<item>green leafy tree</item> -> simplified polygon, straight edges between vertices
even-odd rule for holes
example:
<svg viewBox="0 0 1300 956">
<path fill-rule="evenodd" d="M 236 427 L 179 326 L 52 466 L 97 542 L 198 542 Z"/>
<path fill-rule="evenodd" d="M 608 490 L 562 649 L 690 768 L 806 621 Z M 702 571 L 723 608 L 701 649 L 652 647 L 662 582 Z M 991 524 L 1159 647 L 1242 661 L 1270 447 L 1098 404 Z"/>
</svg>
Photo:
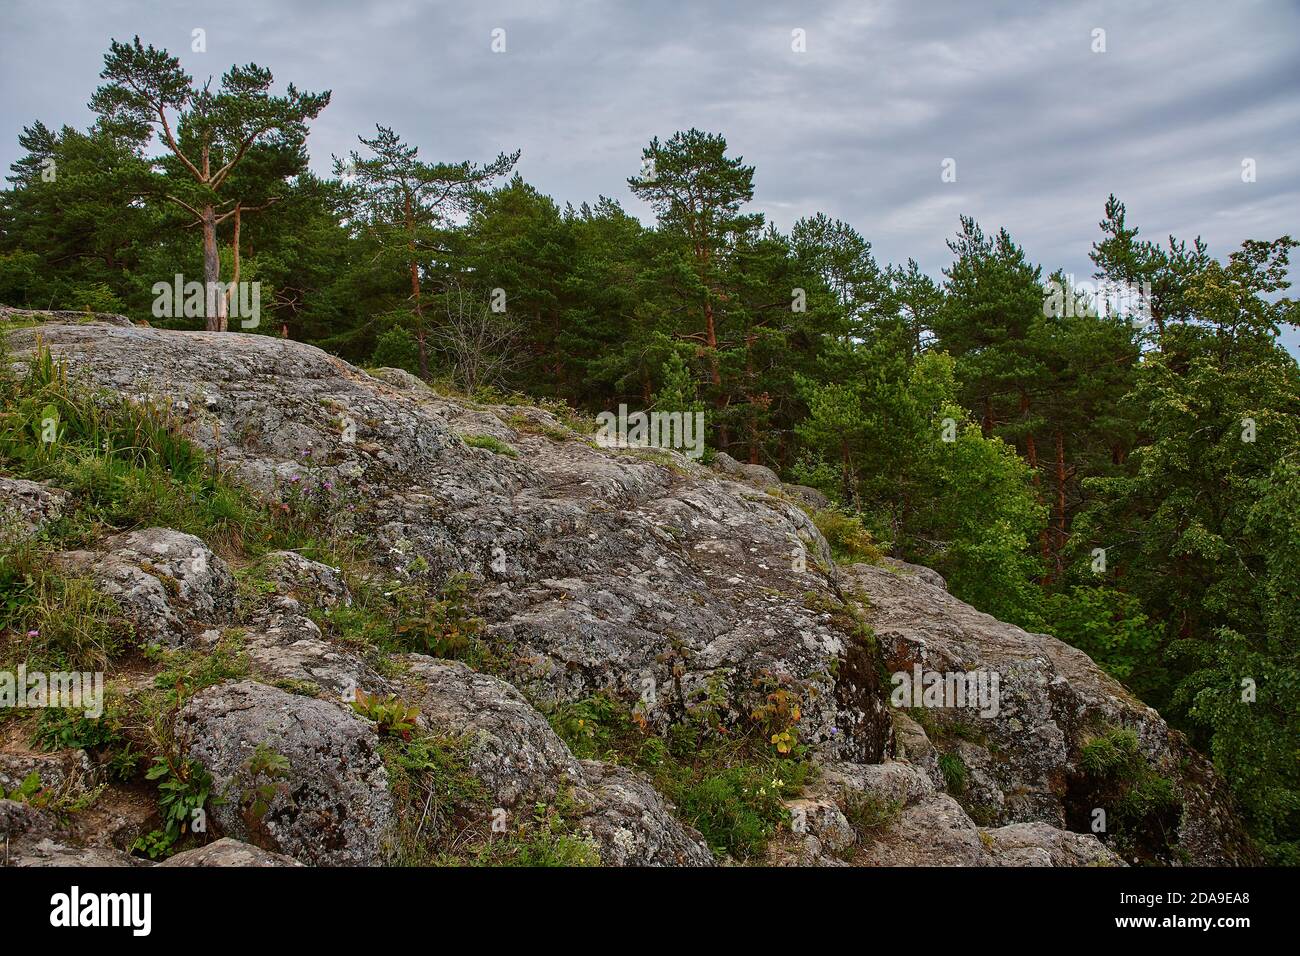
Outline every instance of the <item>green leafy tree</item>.
<svg viewBox="0 0 1300 956">
<path fill-rule="evenodd" d="M 329 102 L 330 93 L 303 93 L 290 83 L 284 96 L 271 96 L 272 73 L 256 65 L 233 66 L 222 76 L 219 90 L 196 86 L 177 59 L 161 49 L 143 46 L 138 35 L 130 44 L 112 41 L 101 76 L 106 82 L 94 93 L 89 106 L 100 115 L 101 128 L 144 149 L 157 134 L 167 151 L 159 162 L 167 177 L 161 188 L 166 199 L 183 209 L 201 229 L 204 283 L 209 292 L 205 308 L 207 329 L 226 331 L 229 294 L 214 295 L 222 273 L 216 227 L 230 219 L 233 225 L 231 286 L 239 282 L 240 230 L 244 213 L 263 209 L 277 200 L 271 183 L 281 183 L 305 169 L 304 145 L 308 120 L 314 119 Z"/>
<path fill-rule="evenodd" d="M 478 192 L 491 181 L 511 171 L 520 153 L 502 154 L 482 167 L 472 163 L 428 163 L 419 159 L 418 148 L 403 141 L 390 127 L 377 126 L 374 138 L 357 137 L 369 154 L 364 157 L 354 150 L 346 159 L 334 159 L 334 174 L 348 177 L 354 199 L 352 221 L 367 233 L 386 259 L 403 265 L 409 280 L 409 302 L 418 346 L 420 374 L 426 378 L 430 375 L 423 290 L 424 280 L 438 261 L 448 255 L 446 228 L 454 215 L 468 211 Z"/>
<path fill-rule="evenodd" d="M 742 213 L 742 206 L 753 198 L 753 166 L 746 166 L 741 157 L 728 157 L 725 138 L 692 128 L 661 142 L 656 136 L 642 152 L 642 173 L 627 181 L 635 196 L 649 203 L 657 216 L 660 232 L 677 240 L 659 264 L 665 282 L 677 290 L 682 301 L 679 307 L 696 321 L 682 324 L 674 332 L 677 339 L 694 342 L 704 358 L 714 405 L 722 411 L 730 400 L 722 381 L 723 343 L 720 331 L 730 297 L 724 276 L 738 239 L 761 228 L 762 215 Z M 728 444 L 724 425 L 722 445 Z"/>
<path fill-rule="evenodd" d="M 1190 728 L 1233 786 L 1258 835 L 1275 859 L 1295 862 L 1300 831 L 1300 773 L 1293 746 L 1300 730 L 1300 654 L 1295 643 L 1295 598 L 1300 589 L 1300 538 L 1295 535 L 1296 468 L 1300 457 L 1300 369 L 1275 339 L 1279 324 L 1297 319 L 1295 302 L 1273 296 L 1285 287 L 1289 250 L 1297 244 L 1286 236 L 1272 243 L 1249 241 L 1224 264 L 1211 261 L 1180 292 L 1189 320 L 1166 326 L 1161 352 L 1148 355 L 1127 402 L 1142 410 L 1143 444 L 1132 453 L 1133 474 L 1093 480 L 1097 500 L 1081 520 L 1089 543 L 1105 548 L 1110 581 L 1140 599 L 1144 613 L 1160 625 L 1160 653 L 1172 673 L 1173 696 L 1165 705 L 1169 718 Z"/>
</svg>

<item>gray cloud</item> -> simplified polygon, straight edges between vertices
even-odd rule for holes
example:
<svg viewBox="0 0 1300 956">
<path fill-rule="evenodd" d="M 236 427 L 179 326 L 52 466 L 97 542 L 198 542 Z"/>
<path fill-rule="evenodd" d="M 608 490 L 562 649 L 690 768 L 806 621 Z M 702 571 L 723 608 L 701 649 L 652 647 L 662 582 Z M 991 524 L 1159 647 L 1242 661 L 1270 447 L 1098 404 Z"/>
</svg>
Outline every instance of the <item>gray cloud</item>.
<svg viewBox="0 0 1300 956">
<path fill-rule="evenodd" d="M 257 62 L 304 89 L 332 88 L 335 100 L 314 126 L 309 148 L 319 172 L 377 122 L 392 126 L 433 158 L 480 160 L 521 147 L 521 174 L 562 203 L 611 195 L 647 219 L 625 186 L 646 141 L 692 125 L 726 134 L 733 151 L 756 165 L 757 207 L 782 229 L 818 209 L 851 222 L 871 241 L 881 260 L 915 259 L 936 276 L 949 259 L 945 242 L 966 212 L 990 228 L 1005 225 L 1036 261 L 1086 276 L 1092 268 L 1087 256 L 1107 193 L 1119 194 L 1146 236 L 1204 236 L 1221 257 L 1247 239 L 1300 232 L 1300 8 L 1289 0 L 1246 2 L 1097 0 L 1070 5 L 849 0 L 811 4 L 664 2 L 650 4 L 508 0 L 455 4 L 424 0 L 251 2 L 146 4 L 124 0 L 49 0 L 6 12 L 0 72 L 0 166 L 18 158 L 16 135 L 32 119 L 83 126 L 108 40 L 134 35 L 174 52 L 195 76 L 218 75 L 233 62 Z M 940 182 L 940 163 L 948 156 L 957 161 L 957 183 Z M 208 52 L 190 53 L 190 31 L 206 28 Z M 791 29 L 807 31 L 807 53 L 791 52 Z M 505 28 L 507 53 L 491 53 L 490 32 Z M 1241 183 L 1241 161 L 1257 161 L 1258 182 Z M 1107 53 L 1091 52 L 1093 28 L 1106 30 Z"/>
</svg>

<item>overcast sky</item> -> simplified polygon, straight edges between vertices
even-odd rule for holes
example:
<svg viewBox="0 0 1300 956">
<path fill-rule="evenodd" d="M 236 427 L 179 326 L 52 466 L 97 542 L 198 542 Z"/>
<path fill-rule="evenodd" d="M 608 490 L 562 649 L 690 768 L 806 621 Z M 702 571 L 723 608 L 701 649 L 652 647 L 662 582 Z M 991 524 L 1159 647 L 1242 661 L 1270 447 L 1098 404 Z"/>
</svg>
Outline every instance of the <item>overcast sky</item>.
<svg viewBox="0 0 1300 956">
<path fill-rule="evenodd" d="M 1247 239 L 1300 234 L 1300 8 L 1296 0 L 1049 3 L 881 0 L 797 3 L 648 0 L 639 3 L 481 0 L 452 3 L 433 0 L 240 0 L 146 3 L 129 0 L 0 0 L 0 167 L 18 158 L 17 133 L 33 120 L 84 127 L 108 41 L 134 36 L 169 50 L 199 79 L 252 60 L 306 90 L 332 89 L 333 101 L 313 126 L 309 147 L 318 172 L 378 122 L 392 126 L 431 159 L 486 160 L 503 150 L 522 149 L 519 170 L 527 180 L 562 203 L 612 196 L 646 220 L 650 216 L 625 187 L 647 140 L 693 126 L 726 135 L 731 151 L 757 167 L 755 208 L 783 229 L 817 210 L 847 220 L 871 241 L 881 262 L 914 259 L 935 276 L 950 259 L 945 244 L 965 212 L 991 230 L 1004 224 L 1033 260 L 1087 277 L 1093 269 L 1087 257 L 1108 192 L 1117 193 L 1146 237 L 1203 235 L 1219 258 Z M 193 29 L 205 29 L 207 52 L 191 51 Z M 956 183 L 940 181 L 946 158 L 956 160 Z M 1255 160 L 1256 182 L 1242 182 L 1242 162 Z M 492 52 L 493 30 L 504 30 L 505 52 Z M 795 29 L 804 31 L 806 52 L 791 49 Z M 1094 52 L 1096 30 L 1104 30 L 1105 52 Z"/>
</svg>

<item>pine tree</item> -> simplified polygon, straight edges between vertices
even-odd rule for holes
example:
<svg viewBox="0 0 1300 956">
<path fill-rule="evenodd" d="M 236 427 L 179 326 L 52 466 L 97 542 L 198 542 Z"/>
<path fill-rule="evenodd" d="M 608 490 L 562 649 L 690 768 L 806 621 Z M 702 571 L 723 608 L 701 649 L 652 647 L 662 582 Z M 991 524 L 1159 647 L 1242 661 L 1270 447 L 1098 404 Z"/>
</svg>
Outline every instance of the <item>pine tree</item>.
<svg viewBox="0 0 1300 956">
<path fill-rule="evenodd" d="M 520 153 L 500 154 L 493 161 L 481 166 L 470 163 L 427 163 L 418 159 L 418 147 L 408 145 L 389 127 L 377 126 L 374 138 L 357 137 L 370 153 L 364 158 L 354 150 L 346 160 L 335 158 L 335 174 L 348 177 L 355 202 L 352 211 L 353 222 L 367 232 L 386 257 L 403 263 L 409 280 L 409 301 L 419 353 L 420 374 L 426 378 L 430 375 L 423 293 L 423 277 L 447 251 L 443 232 L 453 214 L 468 211 L 478 191 L 495 179 L 511 171 Z"/>
<path fill-rule="evenodd" d="M 213 94 L 208 84 L 197 88 L 176 57 L 152 46 L 144 47 L 137 35 L 130 44 L 111 42 L 100 78 L 108 81 L 95 92 L 89 107 L 100 115 L 103 129 L 145 148 L 156 131 L 168 151 L 161 163 L 168 175 L 163 187 L 166 199 L 184 209 L 201 228 L 207 329 L 224 331 L 227 327 L 228 295 L 214 296 L 221 270 L 216 227 L 229 219 L 233 225 L 233 270 L 231 286 L 239 282 L 240 227 L 243 213 L 264 209 L 279 198 L 268 189 L 270 179 L 279 182 L 305 169 L 306 121 L 314 119 L 329 102 L 330 93 L 302 93 L 290 83 L 284 96 L 271 96 L 272 72 L 256 65 L 234 66 L 222 76 L 219 91 Z M 260 167 L 261 176 L 250 175 L 250 167 Z"/>
</svg>

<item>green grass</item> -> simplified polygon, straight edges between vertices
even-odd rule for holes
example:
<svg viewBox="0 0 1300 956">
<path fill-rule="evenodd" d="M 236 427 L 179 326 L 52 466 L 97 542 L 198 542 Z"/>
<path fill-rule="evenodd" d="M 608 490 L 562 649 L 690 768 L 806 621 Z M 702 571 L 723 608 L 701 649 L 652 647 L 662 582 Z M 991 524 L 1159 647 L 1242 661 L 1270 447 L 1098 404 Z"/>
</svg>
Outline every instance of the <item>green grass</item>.
<svg viewBox="0 0 1300 956">
<path fill-rule="evenodd" d="M 134 630 L 124 618 L 116 602 L 98 590 L 89 578 L 63 573 L 49 566 L 32 567 L 20 576 L 0 570 L 0 632 L 8 631 L 12 636 L 4 642 L 4 657 L 46 670 L 102 670 L 134 641 Z M 4 545 L 0 542 L 0 565 L 6 564 Z"/>
<path fill-rule="evenodd" d="M 542 435 L 555 442 L 562 442 L 581 437 L 564 428 L 553 426 L 543 421 L 536 421 L 522 414 L 513 414 L 507 417 L 507 424 L 516 431 L 528 434 Z"/>
<path fill-rule="evenodd" d="M 962 758 L 956 753 L 951 752 L 938 755 L 938 765 L 945 782 L 945 789 L 952 794 L 960 794 L 965 791 L 968 780 L 968 770 Z"/>
<path fill-rule="evenodd" d="M 893 825 L 901 815 L 904 805 L 902 800 L 890 799 L 867 793 L 857 793 L 846 798 L 844 808 L 845 817 L 860 837 L 869 837 Z"/>
<path fill-rule="evenodd" d="M 373 652 L 383 655 L 413 652 L 444 659 L 455 659 L 481 670 L 493 670 L 498 663 L 482 636 L 484 621 L 476 615 L 469 578 L 453 575 L 441 588 L 424 579 L 402 580 L 346 575 L 353 597 L 352 604 L 310 611 L 317 625 L 331 637 L 365 652 Z"/>
<path fill-rule="evenodd" d="M 540 804 L 498 815 L 485 788 L 470 769 L 468 741 L 450 736 L 414 735 L 408 740 L 396 735 L 382 738 L 381 748 L 398 817 L 388 851 L 388 863 L 399 866 L 452 865 L 491 866 L 588 866 L 600 864 L 597 850 L 574 830 L 577 807 L 563 797 L 551 805 Z M 506 824 L 504 832 L 493 831 L 493 821 L 499 818 Z"/>
<path fill-rule="evenodd" d="M 678 817 L 698 830 L 716 856 L 745 861 L 761 859 L 770 840 L 790 818 L 783 801 L 798 796 L 814 770 L 799 747 L 790 756 L 777 753 L 758 723 L 733 735 L 721 734 L 710 719 L 694 719 L 673 725 L 664 738 L 647 732 L 632 713 L 608 696 L 600 695 L 545 710 L 552 726 L 578 757 L 600 759 L 633 768 L 646 774 L 664 797 L 677 807 Z"/>
<path fill-rule="evenodd" d="M 471 447 L 487 449 L 497 454 L 512 458 L 518 458 L 518 453 L 516 449 L 494 436 L 484 434 L 482 435 L 470 435 L 462 436 L 462 441 Z"/>
<path fill-rule="evenodd" d="M 1168 851 L 1170 842 L 1176 838 L 1175 829 L 1183 808 L 1182 801 L 1169 778 L 1151 766 L 1141 752 L 1137 733 L 1131 728 L 1106 726 L 1086 740 L 1080 748 L 1079 764 L 1091 793 L 1090 803 L 1110 810 L 1112 829 L 1118 848 L 1142 858 L 1152 854 L 1158 859 Z"/>
<path fill-rule="evenodd" d="M 1080 765 L 1089 775 L 1100 778 L 1127 780 L 1134 780 L 1146 765 L 1139 749 L 1139 741 L 1135 731 L 1127 728 L 1109 728 L 1085 742 L 1080 751 Z"/>
</svg>

